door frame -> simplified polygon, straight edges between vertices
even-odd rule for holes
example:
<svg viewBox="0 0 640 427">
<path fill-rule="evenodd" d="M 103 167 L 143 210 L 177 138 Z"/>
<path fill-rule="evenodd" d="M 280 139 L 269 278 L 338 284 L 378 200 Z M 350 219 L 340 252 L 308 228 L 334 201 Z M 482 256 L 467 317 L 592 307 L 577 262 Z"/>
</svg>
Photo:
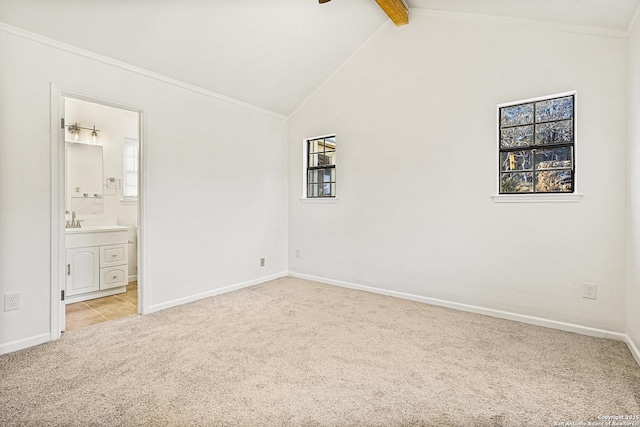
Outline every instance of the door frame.
<svg viewBox="0 0 640 427">
<path fill-rule="evenodd" d="M 61 293 L 65 288 L 65 267 L 66 261 L 64 220 L 65 194 L 65 133 L 62 124 L 65 114 L 65 98 L 72 98 L 118 109 L 136 112 L 138 116 L 138 139 L 139 143 L 138 176 L 137 237 L 137 248 L 138 314 L 149 314 L 149 301 L 146 280 L 146 241 L 145 237 L 146 223 L 145 161 L 144 136 L 144 109 L 61 88 L 51 83 L 50 88 L 50 110 L 51 126 L 50 130 L 51 172 L 51 240 L 50 281 L 51 285 L 50 330 L 50 340 L 58 340 L 65 328 L 65 302 L 61 300 Z"/>
</svg>

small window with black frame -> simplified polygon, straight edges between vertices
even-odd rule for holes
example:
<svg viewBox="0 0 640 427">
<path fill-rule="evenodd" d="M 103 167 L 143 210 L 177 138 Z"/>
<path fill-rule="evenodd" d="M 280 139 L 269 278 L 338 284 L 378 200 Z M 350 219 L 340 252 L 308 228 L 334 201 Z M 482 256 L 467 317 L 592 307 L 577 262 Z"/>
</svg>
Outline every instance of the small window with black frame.
<svg viewBox="0 0 640 427">
<path fill-rule="evenodd" d="M 310 139 L 306 140 L 307 168 L 306 182 L 307 190 L 306 194 L 307 198 L 314 198 L 335 197 L 336 193 L 336 139 L 335 135 Z"/>
<path fill-rule="evenodd" d="M 499 106 L 499 190 L 500 194 L 519 193 L 573 193 L 575 189 L 575 163 L 574 159 L 575 139 L 575 93 L 540 98 L 530 101 L 523 101 Z"/>
</svg>

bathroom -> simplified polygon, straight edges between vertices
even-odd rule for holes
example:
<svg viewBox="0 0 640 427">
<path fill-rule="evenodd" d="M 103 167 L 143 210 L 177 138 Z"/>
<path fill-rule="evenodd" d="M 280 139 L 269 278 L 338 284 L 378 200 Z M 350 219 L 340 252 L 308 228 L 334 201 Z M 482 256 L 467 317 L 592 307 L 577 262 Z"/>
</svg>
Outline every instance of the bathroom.
<svg viewBox="0 0 640 427">
<path fill-rule="evenodd" d="M 140 120 L 138 112 L 73 98 L 64 97 L 65 156 L 65 238 L 66 260 L 65 293 L 66 331 L 99 323 L 138 313 L 137 260 L 139 141 Z"/>
</svg>

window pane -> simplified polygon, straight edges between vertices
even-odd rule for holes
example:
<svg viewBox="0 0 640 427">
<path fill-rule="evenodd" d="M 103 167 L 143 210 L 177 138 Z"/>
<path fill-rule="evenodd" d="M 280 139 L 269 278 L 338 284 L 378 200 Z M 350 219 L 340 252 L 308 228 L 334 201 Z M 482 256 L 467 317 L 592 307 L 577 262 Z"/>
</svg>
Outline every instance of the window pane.
<svg viewBox="0 0 640 427">
<path fill-rule="evenodd" d="M 506 152 L 500 153 L 501 161 L 501 171 L 528 170 L 532 170 L 532 160 L 533 154 L 531 150 L 525 150 L 527 151 Z"/>
<path fill-rule="evenodd" d="M 329 137 L 324 139 L 326 147 L 327 150 L 331 149 L 335 149 L 336 145 L 336 139 L 334 135 L 333 137 Z"/>
<path fill-rule="evenodd" d="M 320 152 L 329 151 L 335 151 L 336 145 L 334 136 L 333 138 L 328 138 L 320 140 L 319 141 L 319 150 Z"/>
<path fill-rule="evenodd" d="M 307 193 L 307 197 L 317 197 L 318 195 L 318 185 L 316 184 L 309 184 L 308 187 Z"/>
<path fill-rule="evenodd" d="M 136 184 L 127 185 L 123 185 L 123 197 L 131 198 L 132 197 L 137 197 L 137 183 L 134 182 L 136 181 L 132 181 Z"/>
<path fill-rule="evenodd" d="M 318 154 L 309 154 L 308 165 L 308 167 L 314 167 L 318 166 Z"/>
<path fill-rule="evenodd" d="M 536 136 L 535 134 L 536 144 L 552 144 L 574 142 L 573 120 L 564 120 L 566 121 L 553 122 L 540 124 L 536 126 Z"/>
<path fill-rule="evenodd" d="M 526 173 L 501 173 L 500 193 L 525 193 L 532 192 L 533 188 L 533 179 L 531 171 Z"/>
<path fill-rule="evenodd" d="M 528 146 L 533 144 L 533 126 L 531 125 L 529 126 L 523 126 L 501 129 L 501 146 L 505 148 L 515 147 Z"/>
<path fill-rule="evenodd" d="M 124 158 L 125 164 L 125 170 L 133 170 L 134 166 L 133 161 L 134 160 L 130 157 L 125 156 L 125 160 Z"/>
<path fill-rule="evenodd" d="M 500 123 L 501 127 L 523 125 L 533 123 L 533 103 L 528 104 L 524 104 L 505 107 L 500 109 Z"/>
<path fill-rule="evenodd" d="M 546 171 L 536 172 L 536 192 L 572 192 L 572 172 L 569 170 L 562 170 L 560 171 Z"/>
<path fill-rule="evenodd" d="M 312 140 L 310 141 L 309 142 L 309 152 L 312 153 L 322 152 L 323 150 L 322 146 L 319 145 L 319 141 L 322 141 L 320 140 Z"/>
<path fill-rule="evenodd" d="M 323 182 L 335 182 L 335 168 L 327 168 L 329 169 L 324 169 L 322 170 L 323 178 Z"/>
<path fill-rule="evenodd" d="M 322 183 L 324 184 L 319 184 L 317 185 L 318 191 L 318 197 L 334 197 L 335 195 L 335 184 L 333 183 Z"/>
<path fill-rule="evenodd" d="M 318 166 L 322 166 L 335 165 L 335 151 L 331 151 L 333 152 L 326 152 L 322 154 L 318 154 Z"/>
<path fill-rule="evenodd" d="M 573 118 L 573 99 L 572 95 L 567 97 L 559 98 L 537 102 L 536 105 L 536 122 L 543 122 L 555 120 L 569 119 Z"/>
<path fill-rule="evenodd" d="M 572 151 L 571 147 L 565 147 L 561 148 L 558 148 L 546 150 L 537 150 L 535 156 L 535 168 L 538 169 L 563 168 L 568 168 L 572 167 Z"/>
<path fill-rule="evenodd" d="M 137 197 L 137 187 L 135 186 L 127 186 L 123 187 L 123 197 L 129 198 L 133 198 Z"/>
</svg>

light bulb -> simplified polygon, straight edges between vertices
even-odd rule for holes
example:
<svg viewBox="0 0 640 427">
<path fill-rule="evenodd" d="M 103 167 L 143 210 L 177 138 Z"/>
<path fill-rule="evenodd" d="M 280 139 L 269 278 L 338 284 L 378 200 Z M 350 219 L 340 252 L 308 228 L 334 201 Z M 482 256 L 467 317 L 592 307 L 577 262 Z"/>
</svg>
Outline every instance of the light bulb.
<svg viewBox="0 0 640 427">
<path fill-rule="evenodd" d="M 69 128 L 69 132 L 73 138 L 73 142 L 78 142 L 80 139 L 80 129 L 77 125 L 77 123 L 73 125 L 70 125 Z"/>
<path fill-rule="evenodd" d="M 96 144 L 98 136 L 97 132 L 94 124 L 93 129 L 93 130 L 91 134 L 92 143 L 95 144 Z"/>
</svg>

